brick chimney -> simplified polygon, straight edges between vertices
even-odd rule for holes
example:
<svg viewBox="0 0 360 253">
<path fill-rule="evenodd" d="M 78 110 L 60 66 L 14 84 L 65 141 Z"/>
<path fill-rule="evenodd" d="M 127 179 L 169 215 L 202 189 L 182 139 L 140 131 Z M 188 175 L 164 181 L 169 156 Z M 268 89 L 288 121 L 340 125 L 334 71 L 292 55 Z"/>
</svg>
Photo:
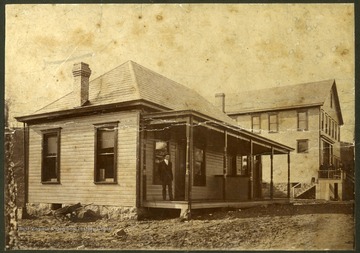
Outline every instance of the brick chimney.
<svg viewBox="0 0 360 253">
<path fill-rule="evenodd" d="M 216 93 L 215 96 L 215 105 L 225 113 L 225 94 L 223 93 Z"/>
<path fill-rule="evenodd" d="M 89 78 L 91 74 L 91 69 L 90 69 L 88 64 L 81 62 L 79 63 L 75 63 L 73 67 L 72 71 L 74 78 L 74 91 L 75 99 L 80 102 L 78 106 L 82 106 L 88 101 L 89 97 Z"/>
</svg>

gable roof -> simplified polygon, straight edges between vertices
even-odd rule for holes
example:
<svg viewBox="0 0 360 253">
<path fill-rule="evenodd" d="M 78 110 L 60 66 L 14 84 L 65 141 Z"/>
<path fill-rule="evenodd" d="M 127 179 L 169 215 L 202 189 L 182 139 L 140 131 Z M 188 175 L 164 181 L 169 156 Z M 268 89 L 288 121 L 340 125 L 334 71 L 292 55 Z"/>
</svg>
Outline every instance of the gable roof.
<svg viewBox="0 0 360 253">
<path fill-rule="evenodd" d="M 226 94 L 225 101 L 225 110 L 228 115 L 244 114 L 249 113 L 269 111 L 289 109 L 316 106 L 322 106 L 328 97 L 331 89 L 333 89 L 339 118 L 341 123 L 343 122 L 336 86 L 335 79 L 294 85 L 269 88 L 258 90 L 244 91 L 234 94 Z"/>
<path fill-rule="evenodd" d="M 168 110 L 191 110 L 196 111 L 228 124 L 235 124 L 235 121 L 195 91 L 167 78 L 132 61 L 128 61 L 108 72 L 90 81 L 89 86 L 89 101 L 82 108 L 125 102 L 136 101 L 142 100 L 156 104 Z M 75 110 L 79 108 L 76 104 L 77 99 L 74 96 L 75 92 L 71 92 L 35 112 L 35 114 L 41 114 L 61 111 L 66 110 Z"/>
</svg>

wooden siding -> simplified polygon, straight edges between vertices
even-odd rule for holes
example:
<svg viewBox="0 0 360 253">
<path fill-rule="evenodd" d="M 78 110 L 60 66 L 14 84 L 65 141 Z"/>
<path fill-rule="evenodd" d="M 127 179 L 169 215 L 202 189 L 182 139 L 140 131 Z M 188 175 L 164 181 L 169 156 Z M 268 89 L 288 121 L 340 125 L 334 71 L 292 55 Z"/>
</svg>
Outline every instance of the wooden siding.
<svg viewBox="0 0 360 253">
<path fill-rule="evenodd" d="M 30 126 L 29 149 L 29 203 L 62 203 L 66 204 L 79 202 L 83 204 L 92 203 L 102 205 L 135 206 L 136 200 L 136 184 L 137 142 L 139 126 L 137 110 L 130 112 L 121 112 L 81 117 L 44 124 Z M 117 184 L 94 184 L 94 140 L 95 136 L 94 124 L 114 122 L 119 120 L 118 129 Z M 61 139 L 60 184 L 41 184 L 41 130 L 55 128 L 61 126 Z"/>
<path fill-rule="evenodd" d="M 223 154 L 212 150 L 207 149 L 205 152 L 206 176 L 206 186 L 193 186 L 192 191 L 192 199 L 222 199 L 222 183 L 216 175 L 223 175 Z"/>
<path fill-rule="evenodd" d="M 222 199 L 223 194 L 222 189 L 222 177 L 218 177 L 223 174 L 223 148 L 221 144 L 217 144 L 221 138 L 221 134 L 215 133 L 216 136 L 212 136 L 212 139 L 208 141 L 208 146 L 205 150 L 206 178 L 206 186 L 192 186 L 192 200 L 199 200 L 210 199 L 208 200 Z M 148 132 L 146 140 L 146 193 L 147 191 L 146 200 L 149 201 L 158 201 L 162 200 L 162 186 L 153 184 L 154 149 L 155 141 L 152 132 Z M 173 139 L 170 143 L 170 148 L 171 160 L 173 164 L 173 172 L 175 177 L 175 167 L 177 164 L 177 153 L 178 145 Z M 245 190 L 239 194 L 246 200 L 249 191 Z M 174 179 L 173 185 L 173 189 L 175 192 L 175 183 L 176 179 Z M 246 183 L 241 189 L 244 189 L 248 187 Z"/>
</svg>

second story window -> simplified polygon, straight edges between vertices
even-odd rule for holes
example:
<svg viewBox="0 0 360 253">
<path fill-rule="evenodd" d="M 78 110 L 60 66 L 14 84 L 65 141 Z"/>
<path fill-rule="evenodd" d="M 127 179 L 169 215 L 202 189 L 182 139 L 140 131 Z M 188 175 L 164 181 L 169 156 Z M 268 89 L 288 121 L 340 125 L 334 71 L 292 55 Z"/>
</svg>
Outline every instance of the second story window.
<svg viewBox="0 0 360 253">
<path fill-rule="evenodd" d="M 297 115 L 298 116 L 298 120 L 297 125 L 298 131 L 307 131 L 308 129 L 308 115 L 307 111 L 299 111 Z"/>
<path fill-rule="evenodd" d="M 261 129 L 260 116 L 256 115 L 258 116 L 252 116 L 252 132 L 257 133 L 261 133 Z"/>
<path fill-rule="evenodd" d="M 337 135 L 338 128 L 338 125 L 335 121 L 334 132 L 335 130 L 334 137 L 337 141 L 338 137 L 338 133 Z"/>
<path fill-rule="evenodd" d="M 269 133 L 273 133 L 278 132 L 278 115 L 276 114 L 269 114 Z"/>
<path fill-rule="evenodd" d="M 328 116 L 329 115 L 325 114 L 325 133 L 328 134 Z"/>
</svg>

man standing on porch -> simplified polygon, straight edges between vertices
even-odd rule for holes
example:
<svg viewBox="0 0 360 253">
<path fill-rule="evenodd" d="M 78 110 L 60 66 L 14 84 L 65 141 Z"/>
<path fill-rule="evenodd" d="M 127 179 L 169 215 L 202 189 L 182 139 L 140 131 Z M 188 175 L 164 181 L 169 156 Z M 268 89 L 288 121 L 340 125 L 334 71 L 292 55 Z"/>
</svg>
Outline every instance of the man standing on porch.
<svg viewBox="0 0 360 253">
<path fill-rule="evenodd" d="M 162 190 L 163 200 L 166 200 L 166 187 L 168 187 L 168 191 L 169 197 L 171 201 L 173 200 L 172 187 L 173 176 L 172 169 L 172 164 L 170 160 L 170 156 L 171 155 L 167 154 L 164 156 L 164 160 L 159 164 L 159 168 L 160 176 L 162 183 Z"/>
</svg>

